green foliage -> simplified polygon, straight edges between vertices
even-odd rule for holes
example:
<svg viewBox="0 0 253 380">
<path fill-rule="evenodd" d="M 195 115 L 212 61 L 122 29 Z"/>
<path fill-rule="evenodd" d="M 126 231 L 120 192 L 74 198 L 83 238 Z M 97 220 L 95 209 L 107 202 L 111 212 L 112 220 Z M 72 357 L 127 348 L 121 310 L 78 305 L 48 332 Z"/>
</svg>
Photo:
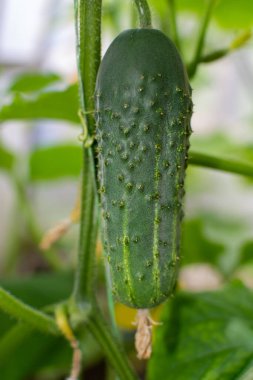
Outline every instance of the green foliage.
<svg viewBox="0 0 253 380">
<path fill-rule="evenodd" d="M 224 251 L 224 245 L 220 242 L 211 240 L 206 234 L 205 228 L 208 217 L 202 219 L 200 218 L 189 220 L 186 219 L 183 225 L 182 251 L 181 252 L 183 265 L 201 262 L 206 262 L 214 265 L 219 267 L 219 259 Z"/>
<path fill-rule="evenodd" d="M 56 338 L 43 335 L 36 331 L 32 331 L 31 326 L 21 324 L 15 324 L 15 320 L 11 319 L 5 313 L 0 313 L 0 334 L 1 338 L 0 345 L 0 363 L 1 379 L 6 380 L 21 380 L 42 366 L 54 361 L 60 354 L 62 350 L 66 359 L 69 363 L 70 357 L 70 351 L 67 345 L 62 338 Z M 50 274 L 38 275 L 26 278 L 17 278 L 1 281 L 2 286 L 24 302 L 34 307 L 40 308 L 64 300 L 71 292 L 72 274 L 55 274 Z M 61 364 L 65 368 L 64 360 Z"/>
<path fill-rule="evenodd" d="M 213 15 L 214 19 L 218 22 L 219 26 L 229 29 L 248 28 L 253 26 L 253 4 L 251 0 L 242 0 L 239 2 L 236 0 L 220 0 L 217 4 Z M 201 17 L 203 15 L 207 2 L 202 0 L 178 0 L 176 3 L 179 10 L 182 11 L 189 11 Z"/>
<path fill-rule="evenodd" d="M 42 334 L 37 331 L 31 329 L 31 326 L 23 323 L 15 323 L 15 320 L 11 319 L 4 313 L 0 313 L 0 362 L 1 380 L 22 380 L 27 378 L 37 372 L 54 374 L 55 378 L 60 375 L 65 374 L 69 371 L 69 364 L 71 361 L 71 350 L 69 344 L 61 337 L 54 337 Z M 24 302 L 38 308 L 42 309 L 47 306 L 63 301 L 68 297 L 71 292 L 73 277 L 71 273 L 49 273 L 23 278 L 17 278 L 1 281 L 1 285 Z M 82 334 L 82 345 L 84 346 L 85 358 L 85 367 L 99 359 L 101 355 L 93 339 L 88 334 Z"/>
<path fill-rule="evenodd" d="M 0 108 L 0 122 L 12 120 L 23 120 L 46 119 L 63 120 L 75 123 L 79 123 L 78 112 L 78 93 L 76 84 L 66 86 L 62 89 L 54 89 L 52 88 L 43 90 L 39 92 L 24 93 L 20 92 L 15 92 L 9 101 L 3 104 L 2 108 Z"/>
<path fill-rule="evenodd" d="M 58 81 L 62 81 L 58 74 L 52 73 L 45 73 L 37 72 L 31 73 L 33 72 L 26 72 L 28 73 L 21 74 L 14 78 L 14 79 L 9 87 L 9 91 L 12 92 L 21 92 L 28 93 L 40 90 L 53 83 Z"/>
<path fill-rule="evenodd" d="M 234 283 L 217 292 L 193 294 L 177 293 L 176 298 L 164 305 L 161 326 L 157 327 L 153 356 L 148 366 L 148 379 L 203 380 L 251 380 L 253 376 L 253 293 L 238 283 Z M 249 224 L 236 218 L 204 210 L 183 222 L 182 265 L 206 262 L 215 267 L 223 276 L 224 281 L 243 272 L 252 278 L 252 263 L 253 240 Z M 0 380 L 12 380 L 62 378 L 69 371 L 71 360 L 71 351 L 68 344 L 63 338 L 43 335 L 24 323 L 19 322 L 0 311 Z M 1 101 L 0 122 L 15 120 L 30 121 L 44 119 L 64 121 L 79 125 L 78 108 L 78 92 L 76 84 L 66 85 L 57 73 L 26 72 L 15 77 Z M 26 168 L 19 166 L 19 155 L 11 152 L 1 143 L 0 148 L 0 170 L 14 177 L 13 185 L 20 199 L 16 214 L 23 213 L 25 222 L 35 229 L 34 216 L 26 195 L 26 185 L 64 178 L 78 178 L 83 160 L 80 144 L 66 143 L 33 149 L 22 162 L 27 164 Z M 68 273 L 55 272 L 20 278 L 13 268 L 14 278 L 1 281 L 2 287 L 27 304 L 44 312 L 53 313 L 54 305 L 67 299 L 72 291 L 73 275 Z M 100 54 L 100 20 L 101 4 L 99 0 L 80 2 L 76 0 L 76 5 L 88 6 L 85 12 L 76 13 L 84 27 L 78 30 L 82 34 L 79 45 L 81 56 L 79 76 L 85 74 L 84 84 L 85 94 L 80 92 L 81 98 L 86 100 L 86 106 L 92 113 L 93 91 Z M 96 212 L 93 208 L 92 185 L 87 179 L 91 166 L 84 160 L 84 207 L 82 221 L 79 268 L 76 285 L 78 300 L 87 298 L 86 288 L 93 294 L 92 283 L 94 279 L 93 266 Z M 156 25 L 173 37 L 172 14 L 169 2 L 175 5 L 175 29 L 182 25 L 188 16 L 195 22 L 194 37 L 190 34 L 180 41 L 185 54 L 192 56 L 198 38 L 195 34 L 199 28 L 209 1 L 199 0 L 150 0 Z M 244 41 L 248 35 L 243 33 L 253 26 L 253 0 L 221 0 L 216 2 L 211 21 L 215 32 L 226 38 L 236 31 L 239 41 Z M 233 160 L 253 162 L 253 141 L 242 144 L 221 133 L 202 137 L 194 134 L 191 143 L 192 149 L 210 156 L 214 167 L 216 156 L 229 160 L 233 167 Z M 98 323 L 92 319 L 90 329 L 119 373 L 122 380 L 135 378 L 103 319 Z M 122 29 L 121 18 L 128 10 L 127 5 L 119 1 L 109 0 L 106 4 L 106 26 L 110 25 L 114 34 Z M 86 366 L 97 361 L 101 354 L 93 339 L 84 332 L 77 331 Z M 207 185 L 201 171 L 191 168 L 188 172 L 189 189 L 188 196 L 204 195 Z M 27 253 L 34 249 L 33 233 L 17 241 L 18 260 L 14 256 L 10 258 L 18 273 L 20 263 L 27 259 Z M 218 43 L 205 61 L 228 54 L 232 50 L 228 45 L 221 48 Z M 44 261 L 52 259 L 51 252 L 47 252 L 43 259 L 43 270 L 49 271 Z M 20 220 L 16 220 L 11 229 L 20 229 Z M 241 184 L 249 189 L 253 182 L 245 181 Z M 206 44 L 203 51 L 209 52 L 210 45 Z M 93 115 L 89 114 L 89 121 L 93 126 Z M 234 41 L 232 48 L 238 47 L 238 41 Z M 216 45 L 209 34 L 213 49 Z M 198 57 L 197 67 L 203 57 Z M 185 34 L 179 30 L 179 37 Z M 28 177 L 21 175 L 28 171 Z M 212 188 L 216 189 L 217 184 L 213 183 Z M 15 309 L 12 315 L 18 317 Z M 136 21 L 132 15 L 132 24 Z M 20 176 L 17 181 L 17 171 Z"/>
<path fill-rule="evenodd" d="M 250 231 L 247 232 L 247 224 L 241 220 L 235 220 L 221 214 L 209 212 L 200 214 L 193 219 L 186 219 L 183 224 L 182 245 L 182 264 L 185 265 L 196 263 L 208 263 L 214 266 L 224 276 L 229 278 L 234 275 L 238 267 L 244 264 L 252 262 L 252 240 Z"/>
<path fill-rule="evenodd" d="M 15 161 L 15 156 L 8 150 L 4 147 L 5 146 L 0 145 L 0 170 L 9 171 L 11 171 L 13 168 Z"/>
<path fill-rule="evenodd" d="M 219 291 L 207 293 L 193 294 L 178 294 L 175 300 L 167 303 L 164 308 L 162 316 L 162 325 L 157 328 L 153 355 L 149 363 L 148 380 L 156 379 L 199 380 L 219 380 L 243 379 L 244 374 L 253 366 L 253 312 L 252 308 L 253 294 L 250 290 L 239 284 L 232 284 Z"/>
<path fill-rule="evenodd" d="M 75 145 L 53 145 L 55 146 L 44 147 L 38 148 L 31 153 L 29 165 L 30 165 L 30 181 L 46 181 L 59 179 L 67 177 L 76 177 L 80 175 L 82 158 L 82 152 L 80 147 Z"/>
</svg>

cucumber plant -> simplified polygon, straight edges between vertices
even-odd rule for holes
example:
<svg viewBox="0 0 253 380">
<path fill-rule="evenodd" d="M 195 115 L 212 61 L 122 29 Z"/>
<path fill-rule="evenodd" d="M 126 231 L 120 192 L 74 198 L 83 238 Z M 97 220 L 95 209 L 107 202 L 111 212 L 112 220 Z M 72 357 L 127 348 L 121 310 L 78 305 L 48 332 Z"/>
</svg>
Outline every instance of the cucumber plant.
<svg viewBox="0 0 253 380">
<path fill-rule="evenodd" d="M 162 302 L 172 294 L 176 281 L 179 257 L 181 224 L 183 215 L 182 200 L 184 193 L 184 180 L 189 148 L 190 122 L 192 111 L 191 90 L 185 69 L 180 56 L 172 41 L 159 31 L 154 29 L 145 28 L 125 30 L 112 42 L 103 59 L 99 69 L 96 86 L 97 149 L 99 162 L 99 179 L 103 220 L 103 232 L 105 249 L 112 275 L 112 291 L 120 302 L 135 308 L 151 308 Z"/>
<path fill-rule="evenodd" d="M 158 30 L 152 29 L 149 8 L 146 0 L 135 0 L 139 13 L 141 29 L 131 29 L 120 34 L 112 43 L 102 61 L 99 71 L 100 55 L 101 0 L 75 0 L 77 47 L 78 81 L 80 93 L 80 113 L 84 120 L 83 167 L 81 205 L 79 254 L 72 294 L 67 300 L 58 304 L 53 303 L 40 310 L 26 304 L 13 296 L 4 289 L 0 287 L 0 308 L 19 322 L 2 339 L 0 345 L 0 358 L 9 356 L 12 362 L 18 356 L 12 351 L 17 342 L 21 345 L 26 342 L 32 326 L 36 330 L 56 336 L 63 335 L 70 343 L 74 351 L 71 379 L 78 379 L 80 370 L 80 360 L 83 338 L 80 334 L 80 328 L 86 328 L 99 344 L 108 361 L 121 380 L 136 380 L 137 376 L 129 363 L 115 334 L 113 320 L 111 330 L 101 311 L 95 296 L 95 281 L 94 266 L 99 215 L 98 210 L 98 191 L 102 205 L 104 245 L 111 271 L 113 285 L 112 290 L 118 300 L 138 310 L 137 314 L 143 323 L 136 336 L 136 343 L 140 346 L 139 357 L 146 358 L 151 354 L 151 338 L 152 320 L 142 311 L 161 303 L 172 294 L 177 276 L 180 247 L 180 232 L 183 213 L 184 178 L 187 165 L 192 108 L 191 91 L 184 65 L 174 44 L 180 49 L 181 42 L 177 32 L 174 2 L 169 0 L 172 41 Z M 233 42 L 230 47 L 203 55 L 204 42 L 215 0 L 209 0 L 205 16 L 201 25 L 194 56 L 187 69 L 190 78 L 196 74 L 199 64 L 213 61 L 227 54 L 244 43 L 249 34 L 245 33 Z M 253 165 L 210 156 L 205 154 L 190 152 L 189 163 L 253 177 Z M 179 364 L 174 362 L 183 357 L 177 340 L 177 349 L 170 341 L 172 367 L 178 377 Z M 16 117 L 15 102 L 29 114 L 34 118 L 34 109 L 29 102 L 30 96 L 14 102 L 14 111 Z M 170 321 L 176 321 L 178 314 L 178 301 L 172 303 Z M 25 204 L 25 192 L 16 179 L 20 200 Z M 179 316 L 179 324 L 176 330 L 176 339 L 183 334 L 180 326 L 184 316 Z M 212 358 L 211 376 L 215 376 L 217 360 Z M 217 308 L 212 301 L 209 309 L 217 314 Z M 189 347 L 186 343 L 187 369 L 189 362 Z M 0 112 L 6 121 L 9 117 L 5 110 Z M 250 333 L 247 314 L 245 331 Z M 96 142 L 93 138 L 95 131 L 95 118 L 97 123 Z M 112 304 L 111 294 L 108 290 L 108 304 Z M 99 180 L 99 189 L 96 189 L 96 174 Z M 98 157 L 98 169 L 96 173 L 96 160 L 95 153 Z M 58 119 L 63 117 L 59 106 Z M 203 325 L 204 337 L 208 338 Z M 41 117 L 41 109 L 36 116 Z M 199 337 L 199 328 L 195 331 Z M 164 367 L 160 366 L 164 376 Z M 46 110 L 44 116 L 49 117 Z"/>
</svg>

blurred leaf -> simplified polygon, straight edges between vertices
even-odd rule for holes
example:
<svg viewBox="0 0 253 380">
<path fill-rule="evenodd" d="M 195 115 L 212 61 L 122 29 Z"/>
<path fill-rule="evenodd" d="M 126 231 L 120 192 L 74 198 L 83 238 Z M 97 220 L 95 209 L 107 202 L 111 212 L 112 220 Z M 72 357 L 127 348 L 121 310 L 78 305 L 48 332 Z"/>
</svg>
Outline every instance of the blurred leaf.
<svg viewBox="0 0 253 380">
<path fill-rule="evenodd" d="M 71 363 L 71 351 L 67 342 L 62 338 L 57 338 L 43 335 L 37 332 L 32 332 L 31 334 L 25 337 L 25 340 L 14 346 L 10 356 L 5 358 L 0 362 L 1 380 L 22 380 L 27 378 L 35 373 L 41 368 L 47 365 L 50 360 L 52 365 L 61 351 L 62 360 L 60 364 L 57 359 L 57 365 L 60 370 L 65 372 L 66 376 L 68 374 Z"/>
<path fill-rule="evenodd" d="M 203 137 L 193 135 L 191 139 L 191 148 L 196 151 L 214 155 L 216 154 L 222 157 L 245 161 L 253 162 L 253 142 L 250 142 L 247 144 L 242 145 L 242 144 L 234 141 L 224 134 L 220 133 L 216 133 Z"/>
<path fill-rule="evenodd" d="M 22 324 L 17 324 L 6 315 L 0 312 L 0 366 L 1 380 L 24 380 L 38 372 L 49 371 L 50 374 L 55 373 L 68 375 L 71 365 L 71 358 L 72 354 L 68 343 L 63 338 L 59 337 L 46 336 L 36 331 L 32 331 L 30 327 Z M 8 279 L 1 281 L 1 285 L 13 294 L 32 306 L 39 308 L 62 301 L 69 297 L 72 289 L 73 277 L 71 273 L 49 273 L 47 274 L 38 274 L 28 278 L 18 278 Z M 80 335 L 82 349 L 85 353 L 84 365 L 87 366 L 93 363 L 101 357 L 101 353 L 93 339 L 85 332 Z"/>
<path fill-rule="evenodd" d="M 64 350 L 70 361 L 70 352 L 68 346 L 62 338 L 58 338 L 45 336 L 37 332 L 31 332 L 31 328 L 27 333 L 22 327 L 13 327 L 14 330 L 8 330 L 16 322 L 3 313 L 0 313 L 0 333 L 1 337 L 0 350 L 0 364 L 1 380 L 19 380 L 23 379 L 40 365 L 44 363 L 60 349 Z M 0 285 L 25 302 L 37 308 L 41 308 L 47 305 L 62 301 L 68 297 L 71 291 L 72 283 L 72 275 L 69 273 L 57 273 L 53 274 L 46 274 L 33 276 L 28 278 L 15 278 L 8 280 L 2 280 Z"/>
<path fill-rule="evenodd" d="M 77 85 L 75 84 L 67 87 L 62 90 L 56 89 L 49 89 L 42 92 L 29 94 L 29 95 L 22 93 L 15 93 L 9 102 L 0 108 L 0 121 L 17 120 L 49 119 L 60 119 L 75 123 L 79 123 L 78 112 L 78 94 Z"/>
<path fill-rule="evenodd" d="M 15 78 L 12 82 L 9 88 L 9 91 L 16 92 L 32 92 L 37 91 L 61 79 L 58 74 L 50 73 L 43 73 L 37 72 L 32 73 L 31 72 L 27 73 L 23 73 L 15 77 Z"/>
<path fill-rule="evenodd" d="M 163 311 L 162 325 L 157 328 L 153 354 L 148 367 L 148 380 L 156 379 L 199 380 L 220 380 L 243 379 L 244 372 L 248 371 L 253 359 L 253 293 L 239 283 L 228 286 L 220 291 L 195 294 L 179 294 L 173 302 L 168 302 Z"/>
<path fill-rule="evenodd" d="M 182 232 L 182 245 L 181 252 L 183 265 L 198 263 L 208 263 L 214 265 L 224 276 L 232 276 L 240 264 L 242 259 L 242 247 L 252 234 L 250 229 L 243 220 L 236 219 L 215 213 L 210 212 L 201 214 L 197 218 L 184 221 Z"/>
<path fill-rule="evenodd" d="M 253 2 L 250 0 L 240 0 L 238 3 L 238 0 L 223 0 L 218 2 L 217 7 L 215 13 L 215 17 L 218 22 L 220 26 L 227 28 L 247 28 L 253 26 Z"/>
<path fill-rule="evenodd" d="M 55 303 L 65 299 L 70 295 L 72 284 L 72 275 L 69 273 L 55 273 L 53 274 L 45 274 L 41 275 L 37 274 L 33 276 L 25 278 L 15 278 L 8 280 L 1 280 L 0 284 L 5 289 L 9 291 L 18 298 L 30 305 L 37 308 L 42 308 L 46 305 Z M 12 325 L 15 321 L 10 319 L 7 315 L 0 313 L 0 335 L 6 332 L 7 328 Z"/>
<path fill-rule="evenodd" d="M 250 262 L 253 263 L 253 241 L 247 241 L 242 247 L 240 257 L 240 264 L 245 264 Z"/>
<path fill-rule="evenodd" d="M 15 161 L 15 156 L 9 151 L 1 145 L 0 146 L 0 169 L 3 170 L 7 171 L 11 171 L 14 165 Z"/>
<path fill-rule="evenodd" d="M 184 265 L 193 263 L 204 262 L 210 263 L 218 266 L 220 256 L 224 250 L 224 245 L 218 241 L 211 241 L 206 235 L 204 229 L 205 223 L 202 219 L 198 218 L 199 219 L 186 220 L 184 223 L 182 233 L 183 233 L 182 242 L 182 246 L 181 250 L 182 254 L 182 261 Z"/>
<path fill-rule="evenodd" d="M 250 0 L 220 0 L 217 5 L 214 11 L 214 18 L 218 23 L 221 27 L 233 29 L 241 28 L 245 29 L 253 26 L 253 2 Z M 177 8 L 182 11 L 189 11 L 201 16 L 204 14 L 205 9 L 207 5 L 207 1 L 199 0 L 177 0 Z"/>
<path fill-rule="evenodd" d="M 31 153 L 30 160 L 30 178 L 32 181 L 53 180 L 66 177 L 76 177 L 80 174 L 82 159 L 82 151 L 79 146 L 71 145 L 59 145 L 57 146 L 43 147 L 35 150 Z"/>
</svg>

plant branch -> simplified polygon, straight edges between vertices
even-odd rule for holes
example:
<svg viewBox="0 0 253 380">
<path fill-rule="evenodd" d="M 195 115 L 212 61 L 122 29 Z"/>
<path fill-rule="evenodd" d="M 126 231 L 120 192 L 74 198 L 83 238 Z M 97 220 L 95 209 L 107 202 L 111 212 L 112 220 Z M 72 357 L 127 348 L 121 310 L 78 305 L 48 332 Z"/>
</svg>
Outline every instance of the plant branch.
<svg viewBox="0 0 253 380">
<path fill-rule="evenodd" d="M 88 131 L 90 135 L 94 135 L 95 125 L 94 115 L 88 111 L 94 110 L 94 94 L 97 71 L 99 66 L 100 60 L 101 39 L 100 35 L 101 31 L 101 0 L 75 0 L 76 49 L 77 59 L 80 106 L 87 125 Z M 96 185 L 95 162 L 93 153 L 91 148 L 87 148 L 83 145 L 83 159 L 82 182 L 80 230 L 78 262 L 75 280 L 73 297 L 76 304 L 81 303 L 85 303 L 93 298 L 93 289 L 94 273 L 93 268 L 95 252 L 95 247 L 97 235 L 97 202 Z"/>
<path fill-rule="evenodd" d="M 152 25 L 151 14 L 149 6 L 147 0 L 135 0 L 135 2 L 137 9 L 139 17 L 140 24 L 140 28 L 152 28 Z"/>
<path fill-rule="evenodd" d="M 169 9 L 170 13 L 170 28 L 172 36 L 172 38 L 179 51 L 181 51 L 180 40 L 178 32 L 176 16 L 175 1 L 173 0 L 168 0 Z"/>
<path fill-rule="evenodd" d="M 200 63 L 209 63 L 217 60 L 222 58 L 232 51 L 228 48 L 223 48 L 225 49 L 220 49 L 207 54 L 200 57 L 199 62 Z"/>
<path fill-rule="evenodd" d="M 220 157 L 216 157 L 201 153 L 191 151 L 189 154 L 189 164 L 199 166 L 207 167 L 213 169 L 231 173 L 233 173 L 250 177 L 253 177 L 253 165 L 237 161 L 226 159 Z"/>
<path fill-rule="evenodd" d="M 203 50 L 205 41 L 205 39 L 212 13 L 217 0 L 209 0 L 203 20 L 202 24 L 200 28 L 199 36 L 198 38 L 194 56 L 192 63 L 190 64 L 189 71 L 188 73 L 190 78 L 194 76 L 196 72 L 198 64 L 202 55 Z"/>
<path fill-rule="evenodd" d="M 137 377 L 130 366 L 127 360 L 126 356 L 121 347 L 118 343 L 116 337 L 113 337 L 106 323 L 101 315 L 99 310 L 96 310 L 90 318 L 88 319 L 87 324 L 88 329 L 92 334 L 98 342 L 105 353 L 109 362 L 114 368 L 121 380 L 137 380 Z"/>
<path fill-rule="evenodd" d="M 234 51 L 243 47 L 248 41 L 251 37 L 252 35 L 251 31 L 246 31 L 241 34 L 235 38 L 227 48 L 219 49 L 210 53 L 200 57 L 199 59 L 199 63 L 207 63 L 212 62 L 224 57 L 225 56 Z"/>
<path fill-rule="evenodd" d="M 98 213 L 97 196 L 95 192 L 94 175 L 95 177 L 93 159 L 91 149 L 84 149 L 83 154 L 83 170 L 82 189 L 81 210 L 80 231 L 79 244 L 78 263 L 76 271 L 73 296 L 76 304 L 80 304 L 92 300 L 94 296 L 94 264 L 96 245 L 98 225 Z"/>
<path fill-rule="evenodd" d="M 128 363 L 127 358 L 122 352 L 116 340 L 112 335 L 101 314 L 97 306 L 93 288 L 94 282 L 94 272 L 93 267 L 95 255 L 95 246 L 97 237 L 98 215 L 98 197 L 96 191 L 95 176 L 95 162 L 92 150 L 83 147 L 83 165 L 80 230 L 79 251 L 77 268 L 72 299 L 70 301 L 69 310 L 71 323 L 76 326 L 84 323 L 88 328 L 100 345 L 111 364 L 119 374 L 122 380 L 132 380 L 136 379 L 131 368 Z M 95 125 L 94 114 L 88 112 L 94 110 L 94 92 L 97 72 L 100 60 L 100 40 L 101 18 L 101 0 L 75 0 L 75 15 L 77 47 L 77 59 L 80 99 L 80 103 L 82 112 L 86 117 L 87 128 L 90 135 L 94 135 Z M 147 17 L 147 8 L 144 7 L 143 18 Z M 146 4 L 146 1 L 142 0 L 137 2 L 141 5 Z M 140 10 L 143 10 L 143 6 L 140 6 Z"/>
<path fill-rule="evenodd" d="M 76 49 L 78 73 L 78 81 L 80 101 L 81 108 L 83 112 L 87 111 L 92 113 L 86 113 L 87 124 L 90 135 L 94 134 L 95 122 L 93 113 L 94 109 L 94 92 L 97 73 L 100 62 L 101 40 L 101 4 L 102 0 L 75 0 L 75 14 L 76 36 Z"/>
<path fill-rule="evenodd" d="M 45 333 L 56 335 L 60 335 L 60 332 L 53 318 L 52 318 L 38 310 L 37 310 L 26 304 L 21 301 L 2 288 L 0 286 L 0 308 L 5 312 L 11 316 L 26 323 L 31 327 L 39 330 Z"/>
</svg>

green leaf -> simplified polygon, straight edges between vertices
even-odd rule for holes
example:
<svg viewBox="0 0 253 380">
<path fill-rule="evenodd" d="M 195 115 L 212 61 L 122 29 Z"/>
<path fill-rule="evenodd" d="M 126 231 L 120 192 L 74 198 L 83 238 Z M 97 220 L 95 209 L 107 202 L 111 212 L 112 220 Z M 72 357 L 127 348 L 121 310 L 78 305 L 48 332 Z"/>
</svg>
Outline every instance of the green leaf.
<svg viewBox="0 0 253 380">
<path fill-rule="evenodd" d="M 214 241 L 209 238 L 208 237 L 205 230 L 205 221 L 200 218 L 196 218 L 198 219 L 186 220 L 183 225 L 182 249 L 182 258 L 183 264 L 188 264 L 201 262 L 205 262 L 210 263 L 214 265 L 219 266 L 219 259 L 224 251 L 224 245 L 218 241 Z"/>
<path fill-rule="evenodd" d="M 253 2 L 250 0 L 223 0 L 218 2 L 217 7 L 215 13 L 215 17 L 220 26 L 227 28 L 242 28 L 242 29 L 246 28 L 250 28 L 253 24 Z"/>
<path fill-rule="evenodd" d="M 253 263 L 253 254 L 252 256 L 253 250 L 253 242 L 252 240 L 248 240 L 250 241 L 245 242 L 242 247 L 241 249 L 240 260 L 240 264 Z"/>
<path fill-rule="evenodd" d="M 214 19 L 216 20 L 221 27 L 229 29 L 236 29 L 240 28 L 245 29 L 253 26 L 253 2 L 250 0 L 220 0 L 217 4 L 213 14 Z M 177 4 L 177 8 L 182 11 L 189 11 L 196 14 L 200 17 L 203 15 L 205 7 L 207 6 L 207 2 L 202 0 L 178 0 Z"/>
<path fill-rule="evenodd" d="M 38 93 L 27 94 L 21 93 L 15 93 L 9 102 L 0 108 L 0 122 L 11 120 L 23 120 L 46 119 L 55 119 L 63 120 L 75 123 L 80 123 L 78 116 L 78 94 L 77 85 L 75 84 L 64 88 L 63 90 L 55 89 L 46 90 Z"/>
<path fill-rule="evenodd" d="M 11 171 L 14 165 L 15 161 L 15 156 L 9 151 L 1 145 L 0 146 L 0 169 L 3 170 L 7 171 Z"/>
<path fill-rule="evenodd" d="M 46 305 L 55 303 L 65 299 L 70 295 L 72 284 L 72 275 L 69 273 L 55 273 L 53 274 L 37 274 L 33 276 L 25 278 L 15 278 L 8 280 L 1 280 L 0 285 L 12 294 L 26 303 L 38 309 L 42 308 Z M 15 321 L 11 319 L 3 313 L 0 313 L 0 335 L 6 332 L 6 331 Z"/>
<path fill-rule="evenodd" d="M 196 151 L 205 153 L 206 154 L 217 155 L 224 158 L 240 161 L 253 162 L 253 141 L 246 144 L 242 144 L 234 141 L 226 135 L 221 133 L 215 133 L 208 136 L 204 137 L 193 135 L 191 139 L 191 148 Z"/>
<path fill-rule="evenodd" d="M 32 331 L 30 326 L 22 324 L 17 324 L 5 314 L 0 312 L 0 366 L 1 380 L 22 380 L 30 378 L 37 378 L 34 374 L 39 372 L 49 374 L 55 379 L 61 376 L 69 373 L 71 366 L 71 359 L 72 353 L 68 343 L 63 338 L 59 337 L 46 336 L 36 331 Z M 71 273 L 47 273 L 45 274 L 39 274 L 29 277 L 6 279 L 1 281 L 2 286 L 24 302 L 33 306 L 33 307 L 40 308 L 66 300 L 71 293 L 73 281 L 73 277 Z M 84 363 L 85 367 L 92 363 L 97 361 L 101 356 L 100 350 L 90 335 L 85 332 L 80 335 L 82 351 L 86 354 Z"/>
<path fill-rule="evenodd" d="M 42 147 L 35 150 L 31 153 L 30 160 L 30 179 L 33 181 L 41 181 L 54 180 L 66 177 L 76 177 L 80 174 L 82 158 L 82 151 L 80 146 L 72 145 L 57 145 L 59 146 Z"/>
<path fill-rule="evenodd" d="M 28 73 L 23 73 L 15 77 L 15 78 L 12 82 L 9 88 L 9 91 L 14 92 L 32 92 L 40 90 L 48 85 L 58 81 L 61 79 L 58 74 L 50 73 L 30 72 Z"/>
<path fill-rule="evenodd" d="M 180 380 L 220 380 L 243 379 L 243 374 L 249 370 L 249 363 L 253 361 L 253 293 L 240 284 L 236 283 L 219 291 L 196 294 L 178 294 L 174 301 L 166 304 L 162 314 L 162 325 L 156 328 L 155 342 L 151 359 L 148 368 L 148 380 L 160 379 L 169 380 L 173 379 Z"/>
<path fill-rule="evenodd" d="M 61 363 L 57 363 L 59 369 L 67 374 L 71 365 L 71 351 L 69 345 L 62 337 L 54 338 L 40 334 L 40 333 L 29 332 L 26 336 L 14 345 L 11 350 L 8 350 L 9 356 L 5 355 L 4 351 L 2 355 L 0 351 L 0 362 L 1 380 L 22 380 L 31 376 L 50 362 L 51 366 L 56 361 L 56 357 L 60 352 L 63 359 Z M 12 330 L 9 334 L 14 332 Z"/>
</svg>

